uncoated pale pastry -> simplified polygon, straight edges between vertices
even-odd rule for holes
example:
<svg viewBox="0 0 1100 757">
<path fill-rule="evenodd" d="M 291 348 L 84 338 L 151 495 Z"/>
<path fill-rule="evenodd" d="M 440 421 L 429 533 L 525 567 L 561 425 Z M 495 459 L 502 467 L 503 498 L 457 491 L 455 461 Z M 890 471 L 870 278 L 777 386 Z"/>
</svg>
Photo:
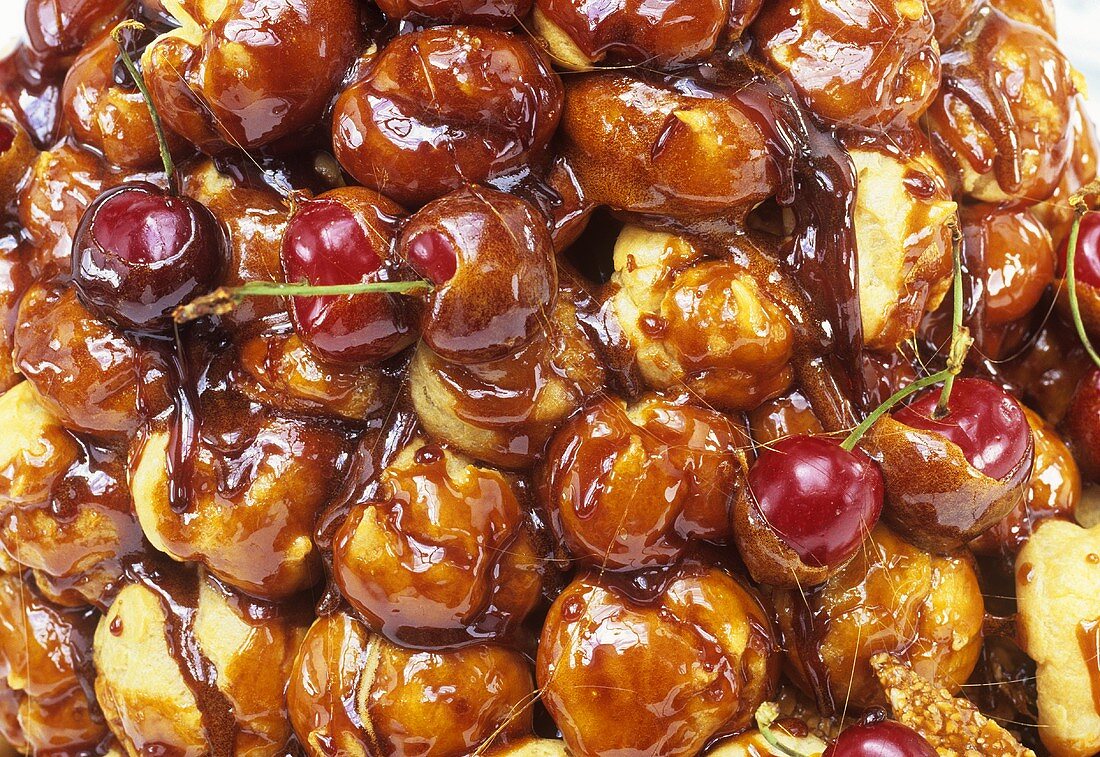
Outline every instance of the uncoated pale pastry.
<svg viewBox="0 0 1100 757">
<path fill-rule="evenodd" d="M 1060 521 L 1046 521 L 1040 525 L 1018 556 L 1016 564 L 1016 583 L 1019 630 L 1024 651 L 1037 662 L 1038 730 L 1043 742 L 1055 757 L 1087 757 L 1100 751 L 1100 672 L 1097 651 L 1100 647 L 1100 527 L 1085 529 L 1073 523 Z"/>
</svg>

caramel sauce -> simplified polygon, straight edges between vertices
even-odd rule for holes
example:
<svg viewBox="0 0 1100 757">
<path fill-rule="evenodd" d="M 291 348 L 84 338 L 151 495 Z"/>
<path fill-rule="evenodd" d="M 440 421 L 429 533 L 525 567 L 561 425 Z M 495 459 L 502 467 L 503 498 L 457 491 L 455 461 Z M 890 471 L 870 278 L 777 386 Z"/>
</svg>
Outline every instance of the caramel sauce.
<svg viewBox="0 0 1100 757">
<path fill-rule="evenodd" d="M 187 687 L 195 697 L 212 757 L 232 757 L 235 753 L 236 739 L 240 729 L 233 704 L 218 686 L 218 671 L 198 645 L 194 632 L 201 578 L 196 570 L 162 565 L 150 562 L 136 562 L 129 566 L 130 578 L 154 592 L 161 604 L 165 618 L 165 636 L 169 652 L 174 660 Z"/>
<path fill-rule="evenodd" d="M 1094 706 L 1100 714 L 1100 620 L 1081 621 L 1077 628 L 1077 638 L 1089 677 Z"/>
</svg>

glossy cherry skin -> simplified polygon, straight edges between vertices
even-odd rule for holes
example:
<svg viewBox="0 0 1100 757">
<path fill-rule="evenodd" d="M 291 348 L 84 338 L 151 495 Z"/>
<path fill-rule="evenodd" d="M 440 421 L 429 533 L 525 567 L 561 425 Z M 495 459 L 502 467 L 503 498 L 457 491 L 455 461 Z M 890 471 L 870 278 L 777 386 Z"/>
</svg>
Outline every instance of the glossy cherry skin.
<svg viewBox="0 0 1100 757">
<path fill-rule="evenodd" d="M 827 748 L 822 757 L 936 757 L 936 752 L 928 742 L 917 732 L 895 721 L 882 720 L 877 722 L 853 725 L 844 730 L 832 745 Z"/>
<path fill-rule="evenodd" d="M 763 449 L 749 472 L 749 483 L 756 505 L 767 522 L 806 564 L 818 567 L 839 565 L 851 557 L 878 520 L 883 506 L 884 490 L 882 476 L 878 467 L 862 450 L 845 451 L 837 441 L 826 437 L 801 435 L 784 438 Z"/>
<path fill-rule="evenodd" d="M 972 466 L 991 478 L 1000 480 L 1017 469 L 1021 460 L 1030 452 L 1031 432 L 1025 415 L 1019 404 L 1005 391 L 991 382 L 980 379 L 962 379 L 955 382 L 948 405 L 948 414 L 940 420 L 933 417 L 940 394 L 938 389 L 926 392 L 911 404 L 893 413 L 894 419 L 908 426 L 941 435 L 958 446 Z"/>
<path fill-rule="evenodd" d="M 85 303 L 124 327 L 150 329 L 164 327 L 175 308 L 209 291 L 218 284 L 226 268 L 227 256 L 224 236 L 212 214 L 203 205 L 189 198 L 173 196 L 151 184 L 136 181 L 113 188 L 101 194 L 84 214 L 73 240 L 72 275 L 78 292 Z"/>
<path fill-rule="evenodd" d="M 1082 283 L 1095 288 L 1100 288 L 1100 213 L 1089 213 L 1082 217 L 1074 262 L 1075 266 L 1075 278 L 1078 284 Z M 1063 272 L 1067 258 L 1068 238 L 1062 242 L 1059 252 L 1060 267 Z"/>
<path fill-rule="evenodd" d="M 283 237 L 282 260 L 287 280 L 324 286 L 396 279 L 387 261 L 390 241 L 400 208 L 371 192 L 371 200 L 351 207 L 347 202 L 325 196 L 303 204 L 291 218 Z M 409 344 L 415 336 L 401 295 L 379 294 L 363 294 L 352 296 L 301 296 L 293 298 L 291 311 L 299 335 L 307 345 L 325 358 L 343 363 L 374 363 L 391 356 Z"/>
</svg>

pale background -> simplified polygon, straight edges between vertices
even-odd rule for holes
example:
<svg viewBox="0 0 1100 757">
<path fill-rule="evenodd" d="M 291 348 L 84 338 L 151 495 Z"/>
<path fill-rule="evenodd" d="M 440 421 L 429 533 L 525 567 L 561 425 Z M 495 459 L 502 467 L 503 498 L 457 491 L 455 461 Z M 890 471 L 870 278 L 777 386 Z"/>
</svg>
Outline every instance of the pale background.
<svg viewBox="0 0 1100 757">
<path fill-rule="evenodd" d="M 1100 123 L 1100 0 L 1054 0 L 1057 8 L 1061 43 L 1074 65 L 1085 74 L 1091 84 L 1093 96 L 1090 106 L 1094 120 Z M 24 0 L 0 0 L 0 51 L 5 50 L 8 45 L 22 33 L 22 13 Z"/>
</svg>

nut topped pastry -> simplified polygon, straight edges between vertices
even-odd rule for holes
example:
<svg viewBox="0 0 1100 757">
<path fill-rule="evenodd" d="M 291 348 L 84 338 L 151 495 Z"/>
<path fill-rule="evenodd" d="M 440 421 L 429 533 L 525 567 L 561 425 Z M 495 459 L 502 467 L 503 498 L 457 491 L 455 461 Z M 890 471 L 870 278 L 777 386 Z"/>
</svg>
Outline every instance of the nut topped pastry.
<svg viewBox="0 0 1100 757">
<path fill-rule="evenodd" d="M 1089 569 L 1100 471 L 1100 152 L 1082 81 L 1055 35 L 1053 0 L 28 0 L 25 41 L 0 59 L 0 733 L 16 752 L 49 757 L 712 757 L 1099 757 Z"/>
</svg>

